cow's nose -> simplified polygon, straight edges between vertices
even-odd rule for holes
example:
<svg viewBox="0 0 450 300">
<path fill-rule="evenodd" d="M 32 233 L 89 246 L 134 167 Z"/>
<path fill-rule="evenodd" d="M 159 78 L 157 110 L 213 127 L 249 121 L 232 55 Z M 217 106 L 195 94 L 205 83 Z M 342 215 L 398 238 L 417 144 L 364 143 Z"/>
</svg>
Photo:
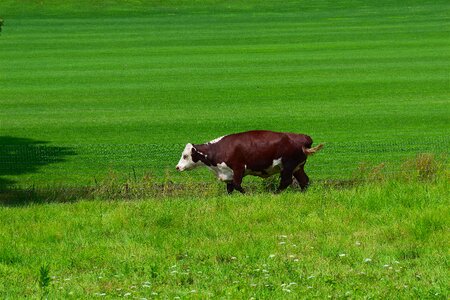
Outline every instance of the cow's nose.
<svg viewBox="0 0 450 300">
<path fill-rule="evenodd" d="M 178 170 L 179 172 L 180 168 L 179 166 L 178 166 L 176 166 L 176 170 Z"/>
</svg>

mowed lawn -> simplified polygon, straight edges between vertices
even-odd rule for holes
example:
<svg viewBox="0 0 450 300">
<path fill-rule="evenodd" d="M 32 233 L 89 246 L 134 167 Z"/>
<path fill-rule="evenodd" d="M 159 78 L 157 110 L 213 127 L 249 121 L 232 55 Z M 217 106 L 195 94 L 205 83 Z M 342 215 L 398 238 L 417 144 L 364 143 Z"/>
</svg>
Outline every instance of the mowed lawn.
<svg viewBox="0 0 450 300">
<path fill-rule="evenodd" d="M 382 142 L 388 152 L 390 143 L 395 143 L 402 154 L 448 149 L 450 81 L 450 41 L 448 37 L 448 5 L 447 1 L 415 2 L 400 4 L 370 2 L 364 5 L 348 2 L 311 4 L 302 1 L 289 3 L 206 1 L 204 6 L 188 1 L 176 1 L 170 4 L 146 2 L 140 5 L 106 3 L 102 6 L 86 3 L 21 4 L 7 0 L 0 12 L 5 21 L 1 35 L 0 76 L 0 145 L 15 145 L 3 151 L 1 177 L 17 184 L 89 184 L 107 174 L 112 167 L 120 173 L 131 173 L 134 166 L 140 173 L 148 172 L 159 178 L 173 168 L 186 142 L 201 143 L 225 134 L 252 129 L 265 129 L 309 133 L 315 141 L 328 143 L 322 169 L 312 167 L 315 177 L 347 176 L 353 169 L 340 170 L 364 160 L 379 159 L 379 145 L 369 142 Z M 349 149 L 359 146 L 369 153 L 368 157 L 359 157 Z M 388 161 L 397 159 L 382 154 Z M 342 152 L 333 157 L 337 148 Z"/>
</svg>

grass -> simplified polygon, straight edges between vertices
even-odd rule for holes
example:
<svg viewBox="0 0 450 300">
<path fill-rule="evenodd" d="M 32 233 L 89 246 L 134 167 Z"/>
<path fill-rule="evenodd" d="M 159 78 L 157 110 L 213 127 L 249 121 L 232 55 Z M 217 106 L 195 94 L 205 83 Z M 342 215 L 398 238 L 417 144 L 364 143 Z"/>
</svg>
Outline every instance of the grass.
<svg viewBox="0 0 450 300">
<path fill-rule="evenodd" d="M 148 172 L 160 178 L 177 163 L 185 142 L 201 143 L 228 133 L 254 129 L 267 129 L 308 133 L 318 142 L 327 142 L 325 153 L 317 162 L 326 166 L 310 168 L 316 178 L 345 177 L 354 170 L 359 162 L 380 160 L 397 161 L 396 155 L 405 156 L 417 154 L 416 146 L 422 147 L 419 152 L 447 152 L 448 146 L 449 84 L 450 63 L 448 33 L 447 2 L 370 3 L 362 5 L 351 2 L 327 3 L 285 2 L 281 4 L 268 1 L 209 1 L 202 6 L 189 1 L 129 2 L 85 2 L 64 1 L 19 3 L 10 0 L 0 3 L 0 12 L 6 21 L 0 37 L 2 52 L 0 63 L 1 88 L 0 93 L 0 145 L 13 144 L 14 148 L 3 156 L 2 165 L 17 160 L 32 164 L 19 174 L 2 170 L 0 174 L 4 181 L 23 186 L 52 184 L 89 185 L 105 176 L 110 169 L 126 174 L 131 173 L 133 167 L 141 174 Z M 374 142 L 397 145 L 388 155 L 377 153 L 378 147 Z M 19 156 L 23 139 L 35 146 Z M 364 156 L 353 149 L 364 146 Z M 56 153 L 54 149 L 68 149 Z"/>
<path fill-rule="evenodd" d="M 367 1 L 362 4 L 352 1 L 225 1 L 221 0 L 63 1 L 51 0 L 35 1 L 1 0 L 0 18 L 4 20 L 0 40 L 0 298 L 90 299 L 95 298 L 257 298 L 262 299 L 297 298 L 449 298 L 449 209 L 448 160 L 450 45 L 448 38 L 448 1 Z M 309 133 L 316 143 L 325 142 L 327 148 L 307 162 L 307 170 L 314 183 L 305 194 L 290 190 L 277 196 L 269 192 L 274 182 L 257 183 L 246 179 L 249 194 L 225 196 L 223 185 L 215 184 L 205 171 L 176 175 L 172 170 L 185 143 L 207 141 L 224 134 L 253 129 L 265 129 Z"/>
<path fill-rule="evenodd" d="M 0 297 L 5 298 L 35 297 L 41 289 L 36 282 L 42 275 L 42 266 L 47 266 L 45 278 L 51 278 L 44 289 L 49 298 L 85 299 L 103 295 L 108 298 L 127 296 L 143 298 L 299 298 L 321 298 L 329 296 L 333 298 L 424 298 L 449 299 L 448 270 L 449 188 L 445 177 L 432 183 L 391 181 L 374 184 L 368 183 L 344 189 L 316 187 L 305 193 L 288 192 L 280 195 L 266 194 L 223 196 L 206 195 L 197 197 L 185 196 L 128 201 L 81 201 L 69 204 L 58 203 L 0 208 L 0 278 Z"/>
</svg>

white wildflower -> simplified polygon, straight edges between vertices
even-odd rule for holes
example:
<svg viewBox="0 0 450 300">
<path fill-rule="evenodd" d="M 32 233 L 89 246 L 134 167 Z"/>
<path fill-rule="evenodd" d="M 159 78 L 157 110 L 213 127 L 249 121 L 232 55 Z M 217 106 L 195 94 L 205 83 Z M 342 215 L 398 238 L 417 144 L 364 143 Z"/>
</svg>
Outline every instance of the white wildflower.
<svg viewBox="0 0 450 300">
<path fill-rule="evenodd" d="M 270 253 L 269 258 L 273 258 L 277 255 L 274 254 L 271 254 Z"/>
<path fill-rule="evenodd" d="M 372 261 L 372 259 L 370 258 L 365 258 L 364 261 L 366 263 L 368 263 Z"/>
<path fill-rule="evenodd" d="M 340 255 L 339 253 L 339 257 L 345 257 L 347 255 L 345 253 L 341 253 Z"/>
</svg>

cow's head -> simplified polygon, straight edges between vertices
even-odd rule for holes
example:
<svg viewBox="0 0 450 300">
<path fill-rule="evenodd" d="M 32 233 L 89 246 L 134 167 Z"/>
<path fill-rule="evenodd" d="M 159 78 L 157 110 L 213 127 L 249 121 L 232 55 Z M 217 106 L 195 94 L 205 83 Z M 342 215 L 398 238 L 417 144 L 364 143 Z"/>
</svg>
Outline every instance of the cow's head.
<svg viewBox="0 0 450 300">
<path fill-rule="evenodd" d="M 190 170 L 202 164 L 202 163 L 199 157 L 199 154 L 196 148 L 190 143 L 188 143 L 183 151 L 180 159 L 176 167 L 178 171 Z"/>
</svg>

